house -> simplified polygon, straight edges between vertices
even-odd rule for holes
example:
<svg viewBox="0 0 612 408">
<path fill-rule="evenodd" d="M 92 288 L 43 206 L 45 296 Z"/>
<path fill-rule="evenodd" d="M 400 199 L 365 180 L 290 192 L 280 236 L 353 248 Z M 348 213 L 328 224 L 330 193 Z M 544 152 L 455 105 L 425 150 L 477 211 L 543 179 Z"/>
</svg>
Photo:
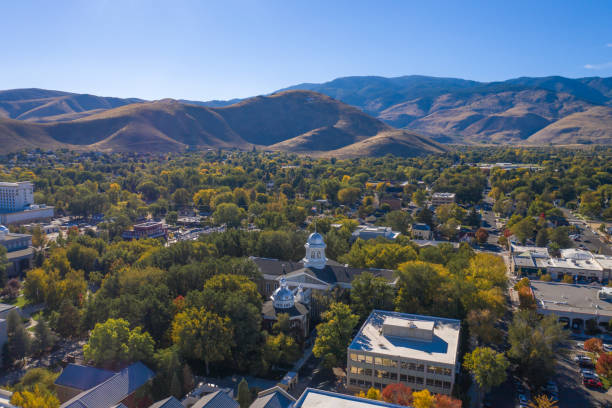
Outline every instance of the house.
<svg viewBox="0 0 612 408">
<path fill-rule="evenodd" d="M 34 251 L 32 247 L 32 236 L 28 234 L 9 233 L 9 229 L 0 224 L 0 244 L 6 248 L 7 252 L 6 256 L 8 261 L 7 276 L 12 277 L 21 275 L 25 270 L 29 269 L 34 255 Z"/>
<path fill-rule="evenodd" d="M 432 206 L 436 207 L 436 206 L 455 203 L 455 199 L 456 195 L 455 193 L 441 192 L 437 192 L 432 194 L 431 203 L 432 201 Z"/>
<path fill-rule="evenodd" d="M 191 408 L 240 408 L 240 405 L 231 397 L 227 393 L 220 390 L 204 396 L 191 406 Z"/>
<path fill-rule="evenodd" d="M 155 373 L 146 366 L 140 362 L 136 362 L 109 377 L 98 384 L 78 394 L 61 404 L 60 408 L 83 408 L 114 407 L 122 404 L 127 408 L 135 408 L 139 405 L 135 397 L 135 393 L 143 386 L 154 377 Z M 60 386 L 63 386 L 65 391 L 71 391 L 82 385 L 78 379 L 73 378 L 70 372 Z M 96 373 L 91 376 L 98 378 L 104 378 L 105 373 Z M 89 380 L 93 383 L 97 380 Z M 75 370 L 74 372 L 84 372 Z M 62 378 L 61 374 L 58 379 Z"/>
<path fill-rule="evenodd" d="M 157 402 L 156 402 L 148 407 L 149 408 L 184 408 L 184 405 L 177 399 L 173 396 L 164 399 Z"/>
<path fill-rule="evenodd" d="M 283 389 L 277 386 L 272 388 L 259 392 L 257 397 L 251 404 L 249 408 L 290 408 L 296 399 L 289 394 Z"/>
<path fill-rule="evenodd" d="M 374 239 L 380 237 L 392 240 L 396 239 L 400 233 L 392 230 L 390 227 L 359 225 L 352 234 L 352 240 L 360 239 L 365 240 Z"/>
<path fill-rule="evenodd" d="M 461 324 L 460 320 L 379 310 L 373 310 L 349 346 L 347 352 L 347 386 L 350 391 L 367 390 L 372 387 L 382 390 L 387 384 L 402 383 L 416 390 L 427 389 L 433 393 L 450 395 L 459 366 L 458 356 L 459 338 Z"/>
<path fill-rule="evenodd" d="M 433 234 L 429 225 L 422 223 L 416 223 L 411 225 L 411 235 L 413 239 L 423 240 L 427 241 L 432 240 Z"/>
</svg>

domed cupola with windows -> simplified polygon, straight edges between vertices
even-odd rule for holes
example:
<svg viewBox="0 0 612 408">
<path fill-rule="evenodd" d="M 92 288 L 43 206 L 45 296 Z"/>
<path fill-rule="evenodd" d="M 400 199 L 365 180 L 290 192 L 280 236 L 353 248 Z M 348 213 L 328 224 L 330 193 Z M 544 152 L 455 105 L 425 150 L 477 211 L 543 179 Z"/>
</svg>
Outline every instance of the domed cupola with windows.
<svg viewBox="0 0 612 408">
<path fill-rule="evenodd" d="M 274 307 L 278 309 L 289 309 L 294 307 L 295 303 L 294 294 L 288 287 L 285 278 L 281 278 L 280 282 L 280 286 L 274 292 L 271 297 L 272 297 Z"/>
<path fill-rule="evenodd" d="M 309 236 L 305 245 L 306 253 L 305 257 L 302 261 L 305 267 L 312 267 L 318 269 L 322 269 L 325 267 L 327 260 L 325 256 L 325 252 L 326 244 L 325 244 L 322 236 L 318 232 L 314 232 Z"/>
</svg>

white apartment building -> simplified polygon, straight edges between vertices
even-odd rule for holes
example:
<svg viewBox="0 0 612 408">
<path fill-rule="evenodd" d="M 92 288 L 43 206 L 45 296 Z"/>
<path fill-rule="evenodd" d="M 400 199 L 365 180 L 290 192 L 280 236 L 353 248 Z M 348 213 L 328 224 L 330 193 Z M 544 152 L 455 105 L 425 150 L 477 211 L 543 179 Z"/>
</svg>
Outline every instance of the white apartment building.
<svg viewBox="0 0 612 408">
<path fill-rule="evenodd" d="M 23 182 L 18 182 L 14 183 L 8 182 L 0 182 L 0 212 L 10 212 L 21 211 L 29 207 L 34 203 L 33 192 L 33 184 L 27 180 Z"/>
<path fill-rule="evenodd" d="M 459 364 L 457 360 L 460 330 L 460 320 L 385 311 L 374 310 L 365 322 L 349 346 L 347 356 L 347 387 L 351 390 L 368 390 L 371 386 L 381 390 L 388 384 L 403 383 L 415 390 L 428 389 L 431 393 L 451 394 Z"/>
</svg>

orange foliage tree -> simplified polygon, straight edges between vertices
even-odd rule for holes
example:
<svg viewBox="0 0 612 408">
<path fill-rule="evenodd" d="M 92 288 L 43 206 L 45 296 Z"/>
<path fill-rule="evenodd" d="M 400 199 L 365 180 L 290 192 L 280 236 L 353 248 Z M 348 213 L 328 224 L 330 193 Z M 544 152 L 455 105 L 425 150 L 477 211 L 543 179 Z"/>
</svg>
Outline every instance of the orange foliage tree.
<svg viewBox="0 0 612 408">
<path fill-rule="evenodd" d="M 596 353 L 601 353 L 603 350 L 603 343 L 601 339 L 597 338 L 590 338 L 584 342 L 584 349 L 589 352 Z"/>
<path fill-rule="evenodd" d="M 412 389 L 409 387 L 401 383 L 394 384 L 390 384 L 385 387 L 382 392 L 382 399 L 386 402 L 400 405 L 409 406 L 412 402 Z"/>
</svg>

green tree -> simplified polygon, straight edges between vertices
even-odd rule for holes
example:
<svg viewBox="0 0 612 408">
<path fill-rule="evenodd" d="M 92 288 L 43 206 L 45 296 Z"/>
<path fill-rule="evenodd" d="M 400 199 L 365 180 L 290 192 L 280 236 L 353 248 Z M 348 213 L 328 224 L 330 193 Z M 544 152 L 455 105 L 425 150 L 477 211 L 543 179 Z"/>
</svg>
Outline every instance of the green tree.
<svg viewBox="0 0 612 408">
<path fill-rule="evenodd" d="M 410 228 L 412 222 L 412 218 L 409 212 L 400 210 L 396 210 L 390 212 L 385 215 L 385 225 L 391 227 L 394 231 L 398 231 L 403 234 L 407 234 Z"/>
<path fill-rule="evenodd" d="M 14 309 L 9 312 L 7 319 L 7 342 L 9 355 L 12 360 L 22 360 L 30 352 L 31 342 L 29 334 L 24 325 L 18 312 Z"/>
<path fill-rule="evenodd" d="M 43 353 L 53 347 L 58 340 L 56 335 L 50 330 L 48 325 L 44 318 L 40 318 L 37 323 L 34 329 L 35 339 L 33 345 L 34 350 L 38 353 Z"/>
<path fill-rule="evenodd" d="M 352 187 L 342 188 L 342 189 L 338 190 L 337 194 L 338 200 L 341 204 L 352 205 L 358 201 L 362 191 L 358 188 Z"/>
<path fill-rule="evenodd" d="M 199 359 L 205 362 L 207 376 L 210 372 L 208 364 L 222 361 L 230 355 L 233 334 L 230 327 L 230 321 L 228 317 L 223 318 L 216 314 L 202 309 L 190 308 L 176 315 L 172 324 L 172 340 L 179 348 L 184 355 L 188 357 Z"/>
<path fill-rule="evenodd" d="M 536 236 L 536 239 L 535 243 L 537 247 L 546 247 L 548 243 L 549 238 L 548 237 L 548 232 L 547 228 L 540 228 Z"/>
<path fill-rule="evenodd" d="M 247 382 L 245 378 L 243 377 L 238 386 L 238 396 L 237 400 L 240 405 L 240 408 L 248 408 L 252 402 L 251 393 Z"/>
<path fill-rule="evenodd" d="M 535 386 L 543 385 L 553 372 L 558 348 L 563 345 L 567 338 L 567 334 L 554 315 L 541 317 L 533 310 L 524 310 L 514 314 L 513 320 L 508 329 L 508 338 L 510 349 L 507 354 L 510 359 L 517 363 L 522 374 Z"/>
<path fill-rule="evenodd" d="M 123 319 L 112 319 L 112 318 L 103 323 L 98 323 L 91 332 L 88 343 L 84 347 L 84 355 L 87 360 L 91 360 L 98 365 L 108 367 L 112 367 L 122 363 L 127 363 L 140 360 L 149 361 L 152 359 L 154 350 L 154 342 L 150 335 L 146 332 L 142 332 L 141 328 L 137 327 L 131 330 L 127 321 Z"/>
<path fill-rule="evenodd" d="M 481 396 L 492 388 L 504 382 L 507 375 L 506 371 L 509 365 L 509 363 L 505 356 L 488 347 L 478 347 L 471 352 L 465 355 L 463 365 L 473 376 L 480 388 Z"/>
<path fill-rule="evenodd" d="M 358 316 L 351 313 L 351 310 L 348 305 L 341 303 L 332 303 L 328 311 L 323 314 L 323 322 L 317 326 L 317 336 L 313 350 L 314 355 L 318 358 L 323 358 L 324 365 L 330 368 L 342 364 L 346 361 L 347 348 L 351 340 L 353 329 L 359 320 Z"/>
<path fill-rule="evenodd" d="M 55 329 L 62 337 L 67 338 L 78 337 L 80 333 L 80 313 L 70 300 L 66 299 L 61 303 L 54 326 Z"/>
<path fill-rule="evenodd" d="M 536 223 L 532 217 L 529 216 L 514 224 L 510 229 L 512 232 L 523 245 L 527 239 L 534 237 L 534 232 L 536 227 Z"/>
<path fill-rule="evenodd" d="M 170 211 L 166 214 L 165 221 L 166 223 L 172 225 L 176 224 L 178 220 L 178 213 L 175 211 Z"/>
<path fill-rule="evenodd" d="M 373 309 L 378 309 L 387 310 L 392 306 L 393 302 L 394 291 L 385 278 L 381 277 L 376 277 L 370 272 L 363 272 L 354 279 L 352 283 L 352 287 L 350 293 L 352 310 L 362 319 L 368 316 Z"/>
<path fill-rule="evenodd" d="M 246 218 L 246 214 L 245 210 L 239 207 L 233 203 L 222 203 L 217 206 L 215 211 L 213 214 L 213 218 L 216 224 L 225 224 L 229 227 L 236 227 L 240 226 L 242 220 Z"/>
</svg>

